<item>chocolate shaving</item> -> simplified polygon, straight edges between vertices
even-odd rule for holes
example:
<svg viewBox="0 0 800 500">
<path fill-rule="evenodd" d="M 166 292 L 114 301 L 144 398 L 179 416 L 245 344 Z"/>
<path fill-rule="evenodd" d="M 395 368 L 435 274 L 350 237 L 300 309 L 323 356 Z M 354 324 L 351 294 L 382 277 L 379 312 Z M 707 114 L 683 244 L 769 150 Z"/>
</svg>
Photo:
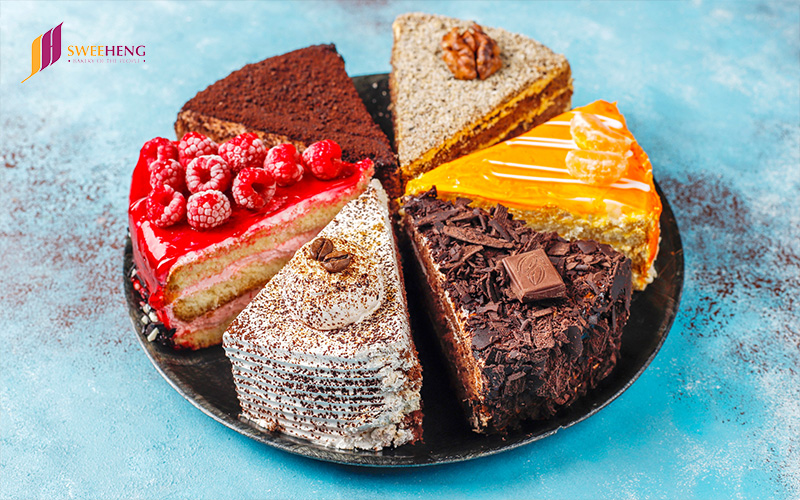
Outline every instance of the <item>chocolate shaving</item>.
<svg viewBox="0 0 800 500">
<path fill-rule="evenodd" d="M 508 208 L 498 203 L 494 208 L 493 212 L 493 216 L 496 220 L 500 221 L 504 221 L 508 219 Z"/>
<path fill-rule="evenodd" d="M 446 211 L 434 213 L 428 216 L 422 218 L 416 221 L 416 225 L 420 227 L 437 223 L 438 222 L 442 222 L 446 220 L 454 214 L 460 211 L 456 209 Z"/>
<path fill-rule="evenodd" d="M 509 233 L 502 225 L 497 219 L 494 219 L 489 222 L 490 227 L 494 228 L 500 235 L 502 237 L 507 241 L 512 242 L 516 240 L 512 237 Z"/>
<path fill-rule="evenodd" d="M 486 232 L 488 228 L 486 218 L 482 212 L 477 209 L 472 213 L 477 213 L 478 219 L 479 217 L 479 222 L 483 231 Z"/>
<path fill-rule="evenodd" d="M 477 214 L 473 213 L 464 213 L 464 214 L 456 216 L 451 218 L 450 221 L 454 223 L 471 221 L 477 218 Z"/>
<path fill-rule="evenodd" d="M 494 340 L 489 329 L 483 329 L 481 330 L 476 330 L 472 340 L 473 347 L 479 350 L 483 350 L 494 342 Z"/>
<path fill-rule="evenodd" d="M 512 243 L 488 236 L 473 229 L 466 227 L 446 226 L 442 229 L 442 233 L 454 239 L 484 246 L 495 248 L 499 248 L 508 249 L 513 247 Z"/>
<path fill-rule="evenodd" d="M 448 270 L 452 270 L 456 269 L 466 262 L 470 257 L 477 254 L 482 251 L 484 247 L 480 245 L 472 245 L 463 248 L 463 254 L 460 259 L 454 262 L 441 266 L 442 269 Z"/>
<path fill-rule="evenodd" d="M 570 247 L 569 243 L 565 241 L 556 241 L 547 251 L 548 254 L 554 256 L 562 256 L 566 255 L 569 251 Z"/>
<path fill-rule="evenodd" d="M 597 245 L 595 242 L 587 240 L 581 240 L 576 242 L 577 247 L 583 252 L 589 254 L 595 252 L 597 249 Z"/>
</svg>

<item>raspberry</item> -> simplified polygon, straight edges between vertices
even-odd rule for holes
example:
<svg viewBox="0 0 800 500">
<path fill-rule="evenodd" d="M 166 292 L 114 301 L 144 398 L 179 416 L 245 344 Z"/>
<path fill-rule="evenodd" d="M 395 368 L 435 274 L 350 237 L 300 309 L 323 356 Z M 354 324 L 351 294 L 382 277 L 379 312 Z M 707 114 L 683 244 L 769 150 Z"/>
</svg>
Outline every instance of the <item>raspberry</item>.
<svg viewBox="0 0 800 500">
<path fill-rule="evenodd" d="M 197 132 L 190 132 L 185 134 L 178 144 L 179 161 L 184 168 L 195 158 L 206 155 L 216 155 L 218 152 L 218 145 L 209 138 L 204 135 Z"/>
<path fill-rule="evenodd" d="M 237 205 L 250 209 L 256 210 L 265 206 L 272 198 L 276 189 L 275 177 L 267 170 L 250 168 L 241 170 L 234 180 L 232 190 L 233 198 Z"/>
<path fill-rule="evenodd" d="M 296 183 L 302 178 L 304 171 L 302 164 L 302 158 L 293 144 L 279 144 L 268 151 L 264 165 L 264 169 L 272 173 L 279 187 L 288 187 Z"/>
<path fill-rule="evenodd" d="M 588 151 L 578 149 L 569 151 L 566 157 L 566 165 L 567 169 L 572 176 L 590 185 L 605 186 L 612 184 L 618 180 L 627 168 L 627 164 L 626 157 L 619 153 L 612 152 Z"/>
<path fill-rule="evenodd" d="M 215 190 L 208 190 L 192 194 L 188 199 L 186 208 L 187 212 L 187 219 L 190 225 L 196 229 L 209 229 L 218 226 L 226 221 L 231 216 L 231 207 L 229 199 L 221 191 Z"/>
<path fill-rule="evenodd" d="M 186 183 L 189 190 L 192 193 L 209 190 L 225 191 L 229 188 L 232 178 L 232 174 L 228 165 L 220 156 L 214 155 L 205 155 L 193 159 L 189 164 L 186 170 Z"/>
<path fill-rule="evenodd" d="M 153 188 L 160 185 L 169 185 L 177 191 L 183 191 L 185 187 L 185 173 L 184 169 L 177 160 L 171 159 L 159 159 L 152 162 L 150 166 L 150 186 Z"/>
<path fill-rule="evenodd" d="M 173 141 L 161 137 L 157 137 L 146 142 L 141 149 L 140 156 L 144 158 L 148 166 L 149 167 L 156 159 L 172 159 L 177 160 L 179 159 L 178 150 Z"/>
<path fill-rule="evenodd" d="M 165 227 L 172 225 L 182 220 L 186 213 L 186 200 L 182 193 L 173 189 L 170 185 L 157 185 L 148 195 L 146 203 L 146 207 L 148 219 L 153 222 L 156 226 Z"/>
<path fill-rule="evenodd" d="M 234 173 L 237 173 L 244 168 L 262 168 L 266 155 L 266 149 L 263 143 L 255 133 L 243 133 L 226 142 L 219 146 L 218 154 L 228 163 Z"/>
<path fill-rule="evenodd" d="M 358 169 L 363 171 L 368 170 L 373 168 L 373 164 L 372 160 L 368 158 L 365 158 L 356 163 L 342 162 L 342 166 L 341 177 L 346 177 L 351 175 Z"/>
<path fill-rule="evenodd" d="M 302 157 L 305 164 L 318 179 L 323 180 L 331 180 L 341 175 L 343 166 L 341 160 L 342 153 L 339 145 L 331 140 L 323 140 L 312 144 L 304 151 Z"/>
<path fill-rule="evenodd" d="M 602 151 L 620 153 L 624 154 L 630 149 L 633 141 L 630 138 L 606 125 L 597 115 L 586 113 L 576 112 L 570 122 L 570 132 L 573 139 L 580 149 L 590 151 Z"/>
</svg>

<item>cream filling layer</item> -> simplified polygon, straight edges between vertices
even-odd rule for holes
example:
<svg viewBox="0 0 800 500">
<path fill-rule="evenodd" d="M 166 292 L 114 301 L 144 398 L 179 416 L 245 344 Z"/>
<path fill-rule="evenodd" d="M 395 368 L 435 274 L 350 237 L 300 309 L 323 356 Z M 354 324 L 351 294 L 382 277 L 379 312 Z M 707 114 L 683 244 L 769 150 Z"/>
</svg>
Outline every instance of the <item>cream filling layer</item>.
<svg viewBox="0 0 800 500">
<path fill-rule="evenodd" d="M 171 308 L 165 309 L 171 328 L 176 328 L 175 339 L 200 331 L 216 327 L 223 323 L 229 322 L 244 309 L 257 294 L 260 290 L 250 290 L 224 305 L 194 319 L 188 322 L 179 319 L 172 314 Z"/>
<path fill-rule="evenodd" d="M 319 233 L 321 227 L 313 230 L 303 233 L 283 242 L 279 246 L 271 248 L 261 252 L 247 256 L 231 263 L 221 272 L 213 276 L 202 279 L 193 285 L 186 287 L 181 295 L 175 300 L 180 300 L 184 298 L 188 298 L 195 293 L 208 289 L 218 284 L 229 280 L 241 270 L 255 262 L 268 262 L 275 259 L 291 257 L 299 248 Z"/>
<path fill-rule="evenodd" d="M 174 269 L 190 263 L 202 257 L 202 256 L 233 245 L 238 245 L 240 241 L 245 240 L 251 235 L 267 228 L 272 230 L 282 227 L 321 205 L 327 205 L 335 203 L 341 200 L 343 191 L 353 191 L 361 186 L 360 182 L 358 185 L 346 186 L 334 191 L 326 191 L 306 199 L 289 208 L 254 224 L 246 230 L 244 234 L 230 237 L 218 243 L 198 251 L 188 253 L 180 257 L 173 266 Z"/>
</svg>

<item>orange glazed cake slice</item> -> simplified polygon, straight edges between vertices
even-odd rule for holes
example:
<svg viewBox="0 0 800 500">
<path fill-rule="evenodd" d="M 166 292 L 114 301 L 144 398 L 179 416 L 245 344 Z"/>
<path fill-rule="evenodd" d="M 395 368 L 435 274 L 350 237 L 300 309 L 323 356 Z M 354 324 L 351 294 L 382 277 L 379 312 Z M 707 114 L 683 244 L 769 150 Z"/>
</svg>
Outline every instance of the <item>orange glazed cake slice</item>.
<svg viewBox="0 0 800 500">
<path fill-rule="evenodd" d="M 534 40 L 502 29 L 476 26 L 473 22 L 443 16 L 420 13 L 408 13 L 397 17 L 393 24 L 394 43 L 392 51 L 390 85 L 396 145 L 403 180 L 407 180 L 438 165 L 485 147 L 527 130 L 569 109 L 572 93 L 571 70 L 566 58 Z M 465 52 L 475 58 L 463 66 Z M 470 46 L 477 49 L 470 53 Z"/>
<path fill-rule="evenodd" d="M 502 202 L 516 216 L 538 231 L 553 231 L 570 240 L 587 239 L 609 244 L 632 260 L 633 286 L 640 291 L 655 278 L 654 262 L 658 251 L 660 235 L 659 218 L 663 207 L 655 188 L 650 160 L 631 134 L 615 104 L 598 101 L 560 115 L 520 136 L 445 164 L 408 183 L 406 194 L 422 194 L 435 186 L 440 196 L 448 200 L 466 196 L 485 209 Z"/>
</svg>

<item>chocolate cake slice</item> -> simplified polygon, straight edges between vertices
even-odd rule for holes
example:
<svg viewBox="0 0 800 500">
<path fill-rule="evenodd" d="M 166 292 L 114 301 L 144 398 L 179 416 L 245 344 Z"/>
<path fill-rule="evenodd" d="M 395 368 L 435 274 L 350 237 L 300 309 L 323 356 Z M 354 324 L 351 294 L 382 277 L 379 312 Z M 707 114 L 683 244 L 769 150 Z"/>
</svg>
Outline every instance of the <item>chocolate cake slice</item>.
<svg viewBox="0 0 800 500">
<path fill-rule="evenodd" d="M 226 141 L 243 132 L 255 132 L 268 148 L 281 143 L 292 143 L 301 150 L 320 139 L 331 139 L 342 147 L 344 161 L 355 162 L 368 156 L 375 163 L 377 175 L 391 196 L 396 197 L 402 195 L 397 174 L 397 161 L 387 138 L 370 116 L 345 70 L 344 62 L 333 44 L 307 47 L 245 66 L 206 88 L 185 104 L 178 115 L 175 127 L 178 138 L 191 131 L 203 133 L 218 143 Z"/>
<path fill-rule="evenodd" d="M 498 205 L 490 211 L 469 207 L 471 201 L 462 197 L 452 202 L 438 199 L 434 189 L 420 196 L 405 199 L 403 223 L 428 286 L 423 286 L 440 342 L 452 370 L 455 385 L 472 429 L 481 433 L 504 432 L 517 427 L 523 419 L 545 419 L 579 398 L 610 373 L 619 357 L 622 330 L 628 318 L 631 296 L 631 261 L 608 245 L 587 241 L 569 242 L 552 233 L 538 233 L 510 216 L 506 207 Z"/>
</svg>

